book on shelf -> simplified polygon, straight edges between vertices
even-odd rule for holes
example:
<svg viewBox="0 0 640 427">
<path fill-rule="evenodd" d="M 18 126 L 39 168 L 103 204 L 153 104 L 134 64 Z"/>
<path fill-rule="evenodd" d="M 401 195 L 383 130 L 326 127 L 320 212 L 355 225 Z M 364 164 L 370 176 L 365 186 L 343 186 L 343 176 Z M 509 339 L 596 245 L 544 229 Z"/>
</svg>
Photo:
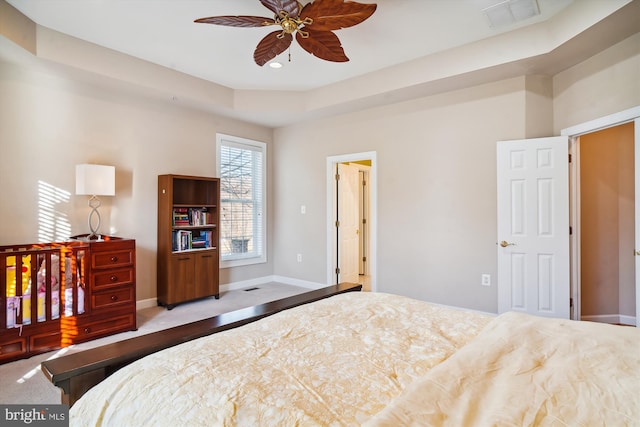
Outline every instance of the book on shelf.
<svg viewBox="0 0 640 427">
<path fill-rule="evenodd" d="M 189 230 L 175 230 L 173 233 L 173 247 L 172 249 L 174 252 L 195 249 L 204 249 L 213 247 L 213 230 L 197 230 L 193 231 Z"/>
<path fill-rule="evenodd" d="M 178 227 L 181 226 L 198 226 L 211 225 L 211 213 L 205 208 L 177 208 L 173 208 L 173 225 Z"/>
<path fill-rule="evenodd" d="M 176 226 L 184 226 L 189 225 L 189 213 L 187 208 L 174 208 L 173 211 L 173 225 Z"/>
<path fill-rule="evenodd" d="M 207 248 L 212 248 L 212 230 L 201 230 L 198 232 L 192 234 L 192 249 Z"/>
<path fill-rule="evenodd" d="M 208 208 L 189 208 L 189 218 L 190 224 L 194 226 L 203 225 L 208 225 L 210 218 L 210 214 L 207 209 Z"/>
<path fill-rule="evenodd" d="M 198 239 L 194 239 L 192 242 L 192 249 L 200 249 L 207 248 L 206 242 L 203 240 Z"/>
<path fill-rule="evenodd" d="M 173 251 L 182 251 L 192 249 L 192 235 L 191 231 L 185 230 L 178 230 L 173 232 Z"/>
</svg>

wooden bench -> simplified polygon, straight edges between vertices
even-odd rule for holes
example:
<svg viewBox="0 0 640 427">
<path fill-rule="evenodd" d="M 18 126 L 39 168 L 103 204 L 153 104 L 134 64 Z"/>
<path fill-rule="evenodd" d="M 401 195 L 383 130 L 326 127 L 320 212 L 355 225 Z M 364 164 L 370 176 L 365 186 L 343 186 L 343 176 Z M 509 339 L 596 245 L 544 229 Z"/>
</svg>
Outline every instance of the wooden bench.
<svg viewBox="0 0 640 427">
<path fill-rule="evenodd" d="M 43 362 L 41 368 L 47 378 L 56 386 L 62 389 L 62 404 L 72 405 L 88 390 L 119 369 L 145 356 L 176 345 L 219 332 L 244 325 L 287 309 L 333 296 L 342 293 L 361 290 L 361 284 L 343 283 L 339 284 L 223 314 L 183 325 L 67 355 Z"/>
</svg>

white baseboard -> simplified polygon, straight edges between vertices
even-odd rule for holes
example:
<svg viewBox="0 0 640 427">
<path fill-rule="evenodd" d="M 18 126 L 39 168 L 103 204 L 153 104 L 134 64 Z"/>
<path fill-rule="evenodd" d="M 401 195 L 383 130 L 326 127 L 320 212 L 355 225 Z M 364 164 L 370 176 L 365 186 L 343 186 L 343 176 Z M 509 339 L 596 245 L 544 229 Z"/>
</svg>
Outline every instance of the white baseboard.
<svg viewBox="0 0 640 427">
<path fill-rule="evenodd" d="M 243 289 L 245 288 L 257 286 L 272 281 L 270 278 L 272 276 L 267 276 L 263 277 L 257 278 L 241 281 L 228 283 L 229 284 L 220 284 L 220 291 L 223 292 Z"/>
<path fill-rule="evenodd" d="M 289 284 L 289 285 L 302 287 L 314 290 L 324 288 L 331 285 L 297 279 L 274 275 L 269 281 L 280 283 Z"/>
<path fill-rule="evenodd" d="M 314 282 L 274 275 L 257 278 L 220 285 L 220 291 L 223 292 L 234 290 L 238 290 L 263 284 L 272 282 L 276 282 L 296 286 L 307 288 L 313 290 L 320 289 L 328 286 L 329 285 Z M 136 309 L 139 310 L 157 306 L 157 298 L 148 298 L 150 299 L 140 300 L 136 302 Z"/>
<path fill-rule="evenodd" d="M 499 315 L 498 314 L 490 312 L 483 311 L 467 308 L 449 305 L 445 304 L 436 303 L 429 301 L 425 301 L 430 304 L 451 309 L 462 311 L 476 313 L 487 316 L 491 317 L 495 317 Z"/>
<path fill-rule="evenodd" d="M 147 308 L 156 307 L 157 305 L 157 298 L 153 297 L 155 298 L 144 299 L 146 300 L 140 300 L 136 301 L 136 310 L 146 309 Z"/>
<path fill-rule="evenodd" d="M 620 323 L 624 325 L 628 325 L 633 326 L 637 325 L 637 320 L 635 316 L 621 315 L 620 316 Z"/>
<path fill-rule="evenodd" d="M 280 283 L 307 288 L 313 290 L 322 288 L 328 286 L 328 285 L 281 276 L 273 275 L 269 276 L 265 276 L 258 278 L 251 279 L 243 281 L 229 283 L 220 285 L 220 291 L 224 291 L 237 290 L 272 282 Z"/>
<path fill-rule="evenodd" d="M 635 316 L 622 315 L 618 314 L 608 314 L 606 315 L 585 315 L 581 316 L 581 320 L 586 321 L 590 321 L 604 323 L 616 324 L 620 324 L 634 326 L 636 325 L 636 320 Z"/>
</svg>

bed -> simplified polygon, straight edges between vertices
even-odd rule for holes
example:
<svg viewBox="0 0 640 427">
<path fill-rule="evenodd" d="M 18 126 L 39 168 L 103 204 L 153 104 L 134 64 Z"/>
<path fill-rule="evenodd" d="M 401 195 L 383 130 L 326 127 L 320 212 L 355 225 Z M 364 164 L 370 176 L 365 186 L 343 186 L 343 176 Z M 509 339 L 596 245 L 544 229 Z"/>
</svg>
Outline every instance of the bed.
<svg viewBox="0 0 640 427">
<path fill-rule="evenodd" d="M 201 426 L 293 426 L 504 425 L 639 425 L 640 417 L 640 332 L 636 328 L 541 318 L 517 313 L 494 316 L 449 308 L 391 294 L 362 292 L 348 292 L 279 312 L 255 322 L 181 344 L 150 355 L 123 367 L 84 394 L 70 409 L 71 426 Z"/>
</svg>

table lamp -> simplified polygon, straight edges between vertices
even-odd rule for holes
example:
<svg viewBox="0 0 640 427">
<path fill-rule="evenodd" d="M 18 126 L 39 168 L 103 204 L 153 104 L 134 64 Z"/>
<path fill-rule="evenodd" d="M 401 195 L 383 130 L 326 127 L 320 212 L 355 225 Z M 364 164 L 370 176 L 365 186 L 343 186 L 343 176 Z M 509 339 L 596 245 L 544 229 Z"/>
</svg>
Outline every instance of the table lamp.
<svg viewBox="0 0 640 427">
<path fill-rule="evenodd" d="M 115 196 L 115 167 L 111 166 L 92 164 L 81 164 L 76 166 L 76 195 L 87 195 L 91 196 L 89 199 L 88 204 L 91 209 L 88 219 L 88 224 L 91 232 L 87 237 L 88 240 L 95 239 L 101 240 L 99 235 L 97 234 L 99 229 L 101 220 L 98 208 L 101 204 L 100 200 L 98 196 Z M 97 222 L 95 228 L 93 224 L 95 215 L 97 218 Z"/>
</svg>

